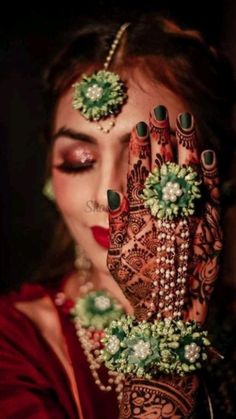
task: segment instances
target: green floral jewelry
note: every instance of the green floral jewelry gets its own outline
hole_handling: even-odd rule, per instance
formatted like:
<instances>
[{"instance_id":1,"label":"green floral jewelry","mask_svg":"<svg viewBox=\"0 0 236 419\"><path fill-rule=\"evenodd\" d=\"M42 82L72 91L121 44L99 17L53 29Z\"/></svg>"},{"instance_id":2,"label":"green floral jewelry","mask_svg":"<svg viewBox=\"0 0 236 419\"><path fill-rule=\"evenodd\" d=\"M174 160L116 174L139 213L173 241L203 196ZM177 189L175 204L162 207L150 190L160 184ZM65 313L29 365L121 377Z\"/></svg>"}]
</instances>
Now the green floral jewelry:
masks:
<instances>
[{"instance_id":1,"label":"green floral jewelry","mask_svg":"<svg viewBox=\"0 0 236 419\"><path fill-rule=\"evenodd\" d=\"M118 75L108 71L102 70L89 76L84 75L80 83L75 83L74 86L73 106L75 109L79 109L83 116L87 119L97 121L118 112L125 100L127 96L125 92L125 86Z\"/></svg>"},{"instance_id":2,"label":"green floral jewelry","mask_svg":"<svg viewBox=\"0 0 236 419\"><path fill-rule=\"evenodd\" d=\"M119 402L122 396L123 380L123 375L114 371L109 371L109 379L106 385L101 379L99 372L101 367L103 364L100 355L100 350L103 345L101 340L104 335L104 328L108 327L111 322L120 318L124 313L123 309L117 300L116 300L105 291L90 291L90 292L79 298L70 312L75 326L77 335L90 367L91 373L96 384L103 391L107 392L111 391L114 385Z\"/></svg>"},{"instance_id":3,"label":"green floral jewelry","mask_svg":"<svg viewBox=\"0 0 236 419\"><path fill-rule=\"evenodd\" d=\"M103 66L103 70L96 72L89 76L87 75L83 75L81 81L78 83L73 84L74 91L73 92L73 96L72 105L74 109L79 110L82 115L87 119L91 121L96 121L99 129L105 133L109 133L111 129L115 124L115 116L120 110L127 98L126 87L119 76L119 75L107 70L109 66L122 36L129 24L130 23L125 23L120 28L111 46ZM97 122L108 117L113 117L105 128L101 123Z\"/></svg>"},{"instance_id":4,"label":"green floral jewelry","mask_svg":"<svg viewBox=\"0 0 236 419\"><path fill-rule=\"evenodd\" d=\"M167 162L161 166L161 168L156 167L148 176L145 182L145 187L141 196L144 200L145 206L150 208L152 215L160 219L166 218L168 219L172 219L177 216L188 216L194 214L194 209L195 207L194 200L201 197L199 186L201 182L198 179L198 174L190 167L182 167L175 163L171 162Z\"/></svg>"},{"instance_id":5,"label":"green floral jewelry","mask_svg":"<svg viewBox=\"0 0 236 419\"><path fill-rule=\"evenodd\" d=\"M78 299L72 311L72 315L74 316L75 320L79 319L80 323L83 327L92 327L98 330L102 330L109 325L112 320L122 317L121 316L124 312L120 304L105 291L93 291Z\"/></svg>"},{"instance_id":6,"label":"green floral jewelry","mask_svg":"<svg viewBox=\"0 0 236 419\"><path fill-rule=\"evenodd\" d=\"M43 188L42 192L45 197L50 201L55 202L55 196L52 183L52 179L50 178L48 178Z\"/></svg>"},{"instance_id":7,"label":"green floral jewelry","mask_svg":"<svg viewBox=\"0 0 236 419\"><path fill-rule=\"evenodd\" d=\"M139 377L151 378L160 372L167 374L176 374L183 375L201 368L203 364L207 359L207 347L211 344L207 338L207 331L203 331L194 321L184 323L183 321L170 319L156 320L154 323L146 322L137 323L133 317L128 316L124 316L119 320L113 321L105 331L105 336L103 339L104 347L101 351L101 356L107 367L112 370L125 374L131 373Z\"/></svg>"}]
</instances>

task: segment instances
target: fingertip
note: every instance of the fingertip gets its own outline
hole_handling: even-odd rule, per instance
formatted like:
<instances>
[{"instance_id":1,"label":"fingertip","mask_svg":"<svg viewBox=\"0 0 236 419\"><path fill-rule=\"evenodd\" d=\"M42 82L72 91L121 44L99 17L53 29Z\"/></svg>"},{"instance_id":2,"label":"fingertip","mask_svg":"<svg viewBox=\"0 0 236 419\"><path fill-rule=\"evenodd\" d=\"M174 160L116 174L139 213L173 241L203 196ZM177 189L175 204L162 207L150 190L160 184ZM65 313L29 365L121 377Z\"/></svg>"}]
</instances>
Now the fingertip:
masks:
<instances>
[{"instance_id":1,"label":"fingertip","mask_svg":"<svg viewBox=\"0 0 236 419\"><path fill-rule=\"evenodd\" d=\"M164 121L168 119L168 112L165 106L163 105L157 105L153 110L153 114L156 120L156 121L161 122L159 121Z\"/></svg>"},{"instance_id":2,"label":"fingertip","mask_svg":"<svg viewBox=\"0 0 236 419\"><path fill-rule=\"evenodd\" d=\"M137 137L144 138L146 138L148 134L148 125L143 121L141 121L137 123L135 127L136 131Z\"/></svg>"},{"instance_id":3,"label":"fingertip","mask_svg":"<svg viewBox=\"0 0 236 419\"><path fill-rule=\"evenodd\" d=\"M183 131L191 131L194 127L195 123L193 115L189 112L182 112L184 113L179 113L177 117L177 127L178 127Z\"/></svg>"},{"instance_id":4,"label":"fingertip","mask_svg":"<svg viewBox=\"0 0 236 419\"><path fill-rule=\"evenodd\" d=\"M109 209L112 211L114 211L118 209L120 205L121 200L120 195L119 193L113 190L109 189L107 191L107 197Z\"/></svg>"},{"instance_id":5,"label":"fingertip","mask_svg":"<svg viewBox=\"0 0 236 419\"><path fill-rule=\"evenodd\" d=\"M206 169L211 169L214 165L215 167L216 161L216 155L214 151L215 150L208 149L206 150L204 150L201 154L201 161L203 165Z\"/></svg>"}]
</instances>

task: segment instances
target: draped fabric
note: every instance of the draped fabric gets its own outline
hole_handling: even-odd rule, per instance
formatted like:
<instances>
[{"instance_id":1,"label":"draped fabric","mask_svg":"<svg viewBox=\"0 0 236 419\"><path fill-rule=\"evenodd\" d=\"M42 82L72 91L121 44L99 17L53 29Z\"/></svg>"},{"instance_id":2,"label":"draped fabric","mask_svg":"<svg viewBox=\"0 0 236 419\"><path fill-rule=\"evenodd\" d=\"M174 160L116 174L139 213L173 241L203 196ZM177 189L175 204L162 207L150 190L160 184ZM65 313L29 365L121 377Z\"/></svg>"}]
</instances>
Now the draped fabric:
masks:
<instances>
[{"instance_id":1,"label":"draped fabric","mask_svg":"<svg viewBox=\"0 0 236 419\"><path fill-rule=\"evenodd\" d=\"M106 393L101 391L94 382L89 366L76 335L74 325L68 315L61 310L57 311L54 305L55 330L57 326L57 320L60 325L62 335L68 349L68 365L73 371L77 391L73 391L68 369L50 343L45 337L43 332L35 321L22 311L19 307L35 306L41 301L47 297L53 302L54 291L49 290L38 285L24 285L20 291L1 298L0 303L0 417L4 419L68 419L118 419L118 406L115 392ZM76 392L78 393L80 407L82 414L79 413L78 404L75 397ZM105 368L102 376L107 379Z\"/></svg>"}]
</instances>

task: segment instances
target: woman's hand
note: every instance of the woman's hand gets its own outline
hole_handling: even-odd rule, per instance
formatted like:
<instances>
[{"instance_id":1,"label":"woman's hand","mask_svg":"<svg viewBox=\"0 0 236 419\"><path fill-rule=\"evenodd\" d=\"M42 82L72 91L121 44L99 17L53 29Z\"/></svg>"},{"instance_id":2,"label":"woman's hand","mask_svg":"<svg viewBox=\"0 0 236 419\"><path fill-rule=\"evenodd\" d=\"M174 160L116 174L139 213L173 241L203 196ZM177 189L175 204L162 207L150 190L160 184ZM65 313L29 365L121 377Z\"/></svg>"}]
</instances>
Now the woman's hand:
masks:
<instances>
[{"instance_id":1,"label":"woman's hand","mask_svg":"<svg viewBox=\"0 0 236 419\"><path fill-rule=\"evenodd\" d=\"M110 247L108 253L107 262L109 270L122 289L125 295L132 305L137 319L141 320L158 316L175 317L195 320L203 324L206 316L208 300L212 292L219 268L219 256L222 245L222 236L219 220L219 199L217 167L215 153L210 150L204 151L199 158L193 117L189 114L180 114L177 120L176 137L177 158L171 139L168 117L165 108L161 106L155 109L159 115L164 113L167 117L156 119L154 111L150 118L149 129L144 122L140 122L132 132L129 147L129 166L127 182L127 196L115 195L113 191L109 193L119 201L115 208L110 202L109 220L110 226ZM151 215L149 208L145 208L143 199L140 195L143 191L145 181L150 171L168 161L174 161L181 166L192 166L202 179L204 200L202 197L200 210L197 215L175 218L170 222L161 222Z\"/></svg>"}]
</instances>

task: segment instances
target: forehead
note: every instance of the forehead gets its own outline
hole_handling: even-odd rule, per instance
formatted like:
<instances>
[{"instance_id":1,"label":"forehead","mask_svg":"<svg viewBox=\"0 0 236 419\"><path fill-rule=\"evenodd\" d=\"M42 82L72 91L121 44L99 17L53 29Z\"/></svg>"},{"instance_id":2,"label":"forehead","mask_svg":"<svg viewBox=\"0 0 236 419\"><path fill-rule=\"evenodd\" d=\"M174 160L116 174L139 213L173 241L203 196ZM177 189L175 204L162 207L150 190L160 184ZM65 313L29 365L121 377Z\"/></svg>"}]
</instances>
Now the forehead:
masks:
<instances>
[{"instance_id":1,"label":"forehead","mask_svg":"<svg viewBox=\"0 0 236 419\"><path fill-rule=\"evenodd\" d=\"M181 97L176 95L166 87L153 81L148 80L145 75L136 73L135 76L132 72L132 76L127 79L126 83L128 90L128 100L122 108L120 113L116 117L116 122L115 127L110 131L114 134L117 130L122 131L129 131L133 128L135 124L142 120L148 122L150 112L158 105L163 105L168 109L171 127L175 128L176 117L180 113L188 110ZM88 121L81 115L79 111L74 109L72 106L73 86L61 98L58 103L55 115L54 124L54 132L56 132L63 126L70 128L82 130L90 134L99 136L96 123ZM104 125L106 125L106 121L104 121Z\"/></svg>"}]
</instances>

